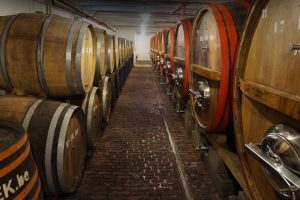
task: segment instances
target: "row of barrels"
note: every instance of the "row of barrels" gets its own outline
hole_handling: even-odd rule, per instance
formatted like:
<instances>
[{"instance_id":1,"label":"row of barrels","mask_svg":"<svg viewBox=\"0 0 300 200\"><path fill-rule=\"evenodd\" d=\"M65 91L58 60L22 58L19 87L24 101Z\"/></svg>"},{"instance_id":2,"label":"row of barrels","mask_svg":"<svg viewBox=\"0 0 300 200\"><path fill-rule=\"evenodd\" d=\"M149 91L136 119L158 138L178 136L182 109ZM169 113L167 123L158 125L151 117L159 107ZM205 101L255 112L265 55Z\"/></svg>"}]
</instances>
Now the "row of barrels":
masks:
<instances>
[{"instance_id":1,"label":"row of barrels","mask_svg":"<svg viewBox=\"0 0 300 200\"><path fill-rule=\"evenodd\" d=\"M178 102L177 111L191 110L191 115L201 132L207 135L215 133L230 134L230 127L234 125L234 136L232 140L235 144L236 152L238 156L250 199L294 199L299 198L300 150L298 141L300 128L299 107L300 103L299 99L300 91L297 83L300 70L298 66L300 62L300 49L299 22L300 14L299 1L295 0L284 1L276 0L255 0L251 4L244 1L240 1L223 4L212 4L201 7L194 19L187 19L179 21L176 27L165 29L150 39L150 56L153 64L169 94Z\"/></svg>"},{"instance_id":2,"label":"row of barrels","mask_svg":"<svg viewBox=\"0 0 300 200\"><path fill-rule=\"evenodd\" d=\"M83 20L73 20L54 15L34 14L19 14L17 15L0 17L0 44L1 50L0 65L0 89L5 90L4 95L0 96L0 168L0 199L43 199L44 195L57 195L75 192L80 182L85 166L87 151L94 148L109 120L111 111L133 65L133 42L111 35L102 30L94 27Z\"/></svg>"},{"instance_id":3,"label":"row of barrels","mask_svg":"<svg viewBox=\"0 0 300 200\"><path fill-rule=\"evenodd\" d=\"M89 24L82 19L77 19L73 20L55 15L37 14L20 14L11 16L2 16L0 19L0 35L1 39L0 44L1 65L0 76L0 88L10 91L14 90L18 93L37 95L43 95L53 97L65 97L77 95L82 95L90 91L94 82L104 77L108 73L112 73L118 69L119 63L123 63L132 53L132 42L122 38L107 34L104 30L101 30Z\"/></svg>"}]
</instances>

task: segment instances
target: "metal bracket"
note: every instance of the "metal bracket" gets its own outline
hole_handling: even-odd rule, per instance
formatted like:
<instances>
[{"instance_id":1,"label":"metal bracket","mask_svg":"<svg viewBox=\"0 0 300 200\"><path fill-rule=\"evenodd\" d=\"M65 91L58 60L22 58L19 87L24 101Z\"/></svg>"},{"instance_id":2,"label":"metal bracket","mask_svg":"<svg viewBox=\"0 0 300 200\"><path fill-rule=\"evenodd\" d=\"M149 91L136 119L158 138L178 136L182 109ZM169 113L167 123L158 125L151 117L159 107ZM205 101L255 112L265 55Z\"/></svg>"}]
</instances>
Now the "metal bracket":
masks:
<instances>
[{"instance_id":1,"label":"metal bracket","mask_svg":"<svg viewBox=\"0 0 300 200\"><path fill-rule=\"evenodd\" d=\"M177 99L176 106L176 113L180 114L181 113L185 113L185 110L180 109L182 108L182 104L179 99Z\"/></svg>"},{"instance_id":2,"label":"metal bracket","mask_svg":"<svg viewBox=\"0 0 300 200\"><path fill-rule=\"evenodd\" d=\"M200 144L199 144L195 146L195 151L199 152L202 156L207 156L208 154L209 148L206 146L204 146Z\"/></svg>"},{"instance_id":3,"label":"metal bracket","mask_svg":"<svg viewBox=\"0 0 300 200\"><path fill-rule=\"evenodd\" d=\"M298 193L300 189L300 178L295 174L289 170L281 163L280 158L278 160L278 156L273 156L272 153L268 155L261 149L261 145L259 144L255 144L249 143L251 144L245 144L246 150L249 154L255 158L261 165L267 169L277 173L286 183L287 184L287 188L280 189L279 192L282 193L287 192L291 192L291 197L292 199L296 199L296 193Z\"/></svg>"},{"instance_id":4,"label":"metal bracket","mask_svg":"<svg viewBox=\"0 0 300 200\"><path fill-rule=\"evenodd\" d=\"M189 91L194 97L195 101L195 105L196 105L202 109L204 111L206 111L208 109L210 102L210 88L207 80L202 80L204 81L198 81L198 89L200 90L189 89Z\"/></svg>"},{"instance_id":5,"label":"metal bracket","mask_svg":"<svg viewBox=\"0 0 300 200\"><path fill-rule=\"evenodd\" d=\"M180 110L176 110L176 113L185 113L185 111L183 110L178 109Z\"/></svg>"},{"instance_id":6,"label":"metal bracket","mask_svg":"<svg viewBox=\"0 0 300 200\"><path fill-rule=\"evenodd\" d=\"M288 44L288 48L291 52L292 51L300 50L300 45L299 44L295 44L290 43Z\"/></svg>"},{"instance_id":7,"label":"metal bracket","mask_svg":"<svg viewBox=\"0 0 300 200\"><path fill-rule=\"evenodd\" d=\"M173 74L172 75L172 79L175 80L176 85L181 85L183 81L184 77L183 68L179 67L175 70L177 71Z\"/></svg>"},{"instance_id":8,"label":"metal bracket","mask_svg":"<svg viewBox=\"0 0 300 200\"><path fill-rule=\"evenodd\" d=\"M201 49L206 50L208 50L208 46L202 46Z\"/></svg>"},{"instance_id":9,"label":"metal bracket","mask_svg":"<svg viewBox=\"0 0 300 200\"><path fill-rule=\"evenodd\" d=\"M172 74L172 79L175 80L178 78L176 74Z\"/></svg>"}]
</instances>

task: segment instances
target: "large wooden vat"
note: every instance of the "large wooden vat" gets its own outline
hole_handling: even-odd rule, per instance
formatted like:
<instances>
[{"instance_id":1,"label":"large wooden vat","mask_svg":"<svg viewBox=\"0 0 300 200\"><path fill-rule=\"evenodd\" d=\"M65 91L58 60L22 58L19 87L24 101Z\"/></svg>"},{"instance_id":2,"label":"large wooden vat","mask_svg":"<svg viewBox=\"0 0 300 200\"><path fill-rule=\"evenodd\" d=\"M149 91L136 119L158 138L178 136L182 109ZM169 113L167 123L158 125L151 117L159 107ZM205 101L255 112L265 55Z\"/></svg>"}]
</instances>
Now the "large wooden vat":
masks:
<instances>
[{"instance_id":1,"label":"large wooden vat","mask_svg":"<svg viewBox=\"0 0 300 200\"><path fill-rule=\"evenodd\" d=\"M188 100L189 96L188 90L189 90L188 84L189 72L189 62L190 40L192 29L192 20L190 19L184 19L186 20L181 20L177 23L175 35L174 60L174 71L173 75L175 80L174 87L174 91L177 98L186 101Z\"/></svg>"},{"instance_id":2,"label":"large wooden vat","mask_svg":"<svg viewBox=\"0 0 300 200\"><path fill-rule=\"evenodd\" d=\"M95 79L94 81L96 84L100 81L98 80L102 80L105 78L107 65L106 61L107 53L106 33L104 30L99 29L95 29L95 33L96 49L96 62Z\"/></svg>"},{"instance_id":3,"label":"large wooden vat","mask_svg":"<svg viewBox=\"0 0 300 200\"><path fill-rule=\"evenodd\" d=\"M30 94L38 94L45 93L51 96L68 96L76 94L83 94L87 92L91 89L93 83L95 70L95 51L96 45L93 38L94 34L92 26L80 20L72 20L54 15L34 14L19 14L19 15L0 17L0 35L1 39L0 48L1 60L0 83L0 87L7 90L15 89L23 93Z\"/></svg>"},{"instance_id":4,"label":"large wooden vat","mask_svg":"<svg viewBox=\"0 0 300 200\"><path fill-rule=\"evenodd\" d=\"M46 194L55 194L70 193L75 191L81 179L85 163L87 142L83 112L77 107L69 104L30 97L0 96L0 109L2 113L0 116L0 120L6 120L23 126L24 129L27 130L33 154L39 170L43 188Z\"/></svg>"},{"instance_id":5,"label":"large wooden vat","mask_svg":"<svg viewBox=\"0 0 300 200\"><path fill-rule=\"evenodd\" d=\"M300 9L298 0L290 0L286 1L278 0L257 0L254 4L246 23L241 39L238 53L236 75L234 102L234 113L236 141L238 153L240 158L245 179L249 188L251 199L275 199L292 197L291 189L295 191L300 186L296 187L289 178L294 177L299 183L299 139L298 141L300 126L300 102L299 98L300 92L299 82L300 67L299 69L300 57L300 38L299 29ZM276 188L281 191L282 196L279 196L272 187ZM299 194L296 192L295 198L299 198ZM261 158L267 159L268 163L262 160ZM288 171L290 173L288 177L285 176ZM280 175L277 171L280 166ZM265 167L263 171L261 164Z\"/></svg>"},{"instance_id":6,"label":"large wooden vat","mask_svg":"<svg viewBox=\"0 0 300 200\"><path fill-rule=\"evenodd\" d=\"M162 32L161 43L160 60L160 66L159 70L160 72L161 82L164 82L165 80L165 63L166 65L165 61L166 47L167 43L168 29L163 29Z\"/></svg>"},{"instance_id":7,"label":"large wooden vat","mask_svg":"<svg viewBox=\"0 0 300 200\"><path fill-rule=\"evenodd\" d=\"M15 124L3 121L0 121L0 178L1 188L0 199L43 199L43 196L38 170L32 155L27 133L26 133L22 127Z\"/></svg>"},{"instance_id":8,"label":"large wooden vat","mask_svg":"<svg viewBox=\"0 0 300 200\"><path fill-rule=\"evenodd\" d=\"M162 51L162 39L163 35L162 32L158 32L157 35L157 39L156 54L156 58L157 62L156 63L156 67L159 72L160 69L161 61L160 59Z\"/></svg>"},{"instance_id":9,"label":"large wooden vat","mask_svg":"<svg viewBox=\"0 0 300 200\"><path fill-rule=\"evenodd\" d=\"M203 6L198 13L195 19L192 34L190 58L190 78L189 83L191 104L193 115L197 123L204 132L220 132L224 131L232 120L232 95L235 57L238 44L238 33L236 28L242 25L247 14L246 10L238 4L230 6L230 11L224 4L212 4L207 6Z\"/></svg>"},{"instance_id":10,"label":"large wooden vat","mask_svg":"<svg viewBox=\"0 0 300 200\"><path fill-rule=\"evenodd\" d=\"M149 53L151 62L153 65L153 55L154 41L154 36L152 36L150 40L150 49Z\"/></svg>"},{"instance_id":11,"label":"large wooden vat","mask_svg":"<svg viewBox=\"0 0 300 200\"><path fill-rule=\"evenodd\" d=\"M166 62L165 60L166 64L165 72L166 76L166 83L169 87L173 87L173 85L174 83L172 74L174 73L174 53L175 35L175 28L169 28L169 30L167 36L166 43L167 41L166 48L166 56L165 54ZM169 92L171 92L170 90Z\"/></svg>"}]
</instances>

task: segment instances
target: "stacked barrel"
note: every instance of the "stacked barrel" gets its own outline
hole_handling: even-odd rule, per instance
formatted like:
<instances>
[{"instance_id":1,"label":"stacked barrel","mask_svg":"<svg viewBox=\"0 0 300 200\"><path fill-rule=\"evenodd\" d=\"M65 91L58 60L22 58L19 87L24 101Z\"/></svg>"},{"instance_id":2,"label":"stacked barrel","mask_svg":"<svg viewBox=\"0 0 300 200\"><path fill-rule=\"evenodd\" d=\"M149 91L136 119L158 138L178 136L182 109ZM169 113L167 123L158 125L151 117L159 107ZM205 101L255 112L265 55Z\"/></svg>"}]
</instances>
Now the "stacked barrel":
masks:
<instances>
[{"instance_id":1,"label":"stacked barrel","mask_svg":"<svg viewBox=\"0 0 300 200\"><path fill-rule=\"evenodd\" d=\"M112 101L112 94L117 91L114 87L113 81L118 80L115 76L120 64L120 52L122 48L118 48L115 36L107 34L104 30L95 27L81 19L69 19L55 15L35 14L20 14L0 17L0 88L6 91L4 95L0 96L0 121L6 121L0 124L0 162L4 162L0 169L0 183L8 184L12 181L15 185L10 191L15 190L9 194L1 193L6 200L8 194L10 198L25 199L43 199L42 191L47 195L57 195L75 192L83 174L88 149L94 148L101 134L101 129L108 123ZM17 174L23 177L24 183L14 183ZM129 53L126 58L129 64ZM24 127L25 131L19 128L18 126ZM16 131L19 136L14 137Z\"/></svg>"}]
</instances>

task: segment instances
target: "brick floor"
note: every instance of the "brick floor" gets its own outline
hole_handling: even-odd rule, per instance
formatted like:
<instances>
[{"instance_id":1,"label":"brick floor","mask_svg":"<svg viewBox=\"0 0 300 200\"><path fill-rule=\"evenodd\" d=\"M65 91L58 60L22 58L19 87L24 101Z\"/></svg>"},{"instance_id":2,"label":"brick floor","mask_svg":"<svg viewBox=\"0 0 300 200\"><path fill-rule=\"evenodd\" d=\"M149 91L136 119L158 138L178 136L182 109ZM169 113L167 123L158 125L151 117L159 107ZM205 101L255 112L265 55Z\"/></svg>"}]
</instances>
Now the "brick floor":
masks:
<instances>
[{"instance_id":1,"label":"brick floor","mask_svg":"<svg viewBox=\"0 0 300 200\"><path fill-rule=\"evenodd\" d=\"M127 80L112 116L110 123L102 137L98 142L96 148L88 159L85 174L78 190L75 194L68 195L59 199L83 199L88 200L97 199L128 199L132 200L137 199L186 199L190 196L190 199L220 199L216 193L198 153L194 151L191 139L185 132L182 120L174 111L168 98L164 93L157 80L154 76L151 68L133 68ZM169 138L169 133L171 137L176 151L177 159L172 148ZM183 173L183 179L180 176L177 164L181 164L181 168ZM186 186L184 190L182 179L186 182ZM168 134L164 120L165 119L169 130Z\"/></svg>"}]
</instances>

